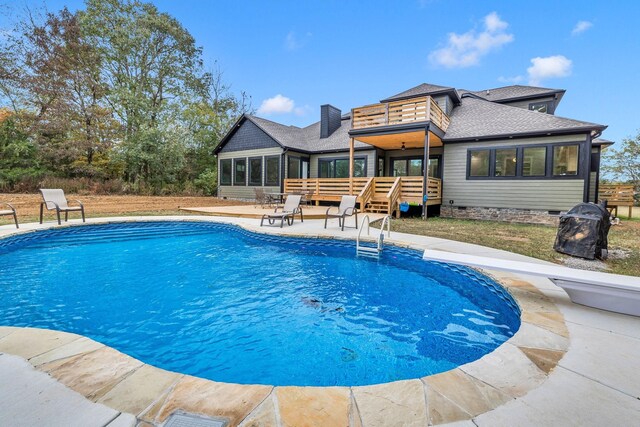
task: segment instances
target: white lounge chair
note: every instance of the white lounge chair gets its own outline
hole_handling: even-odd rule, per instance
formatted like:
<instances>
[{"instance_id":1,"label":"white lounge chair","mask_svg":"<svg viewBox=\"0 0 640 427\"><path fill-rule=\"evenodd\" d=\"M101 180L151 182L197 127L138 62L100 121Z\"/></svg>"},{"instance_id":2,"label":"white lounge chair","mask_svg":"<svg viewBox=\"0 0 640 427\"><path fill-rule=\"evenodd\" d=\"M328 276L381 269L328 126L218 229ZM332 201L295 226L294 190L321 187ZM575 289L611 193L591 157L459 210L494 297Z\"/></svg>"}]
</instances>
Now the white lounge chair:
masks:
<instances>
[{"instance_id":1,"label":"white lounge chair","mask_svg":"<svg viewBox=\"0 0 640 427\"><path fill-rule=\"evenodd\" d=\"M19 227L16 210L15 209L11 204L7 203L0 203L0 205L4 205L10 208L8 209L10 210L0 210L0 216L13 216L16 227L16 228L20 228Z\"/></svg>"},{"instance_id":2,"label":"white lounge chair","mask_svg":"<svg viewBox=\"0 0 640 427\"><path fill-rule=\"evenodd\" d=\"M355 228L358 229L358 224L357 215L358 211L355 207L357 200L357 196L342 196L340 205L339 205L337 213L330 213L331 207L326 210L325 222L324 227L326 230L327 226L327 222L329 218L338 218L339 225L344 232L345 222L346 216L355 216Z\"/></svg>"},{"instance_id":3,"label":"white lounge chair","mask_svg":"<svg viewBox=\"0 0 640 427\"><path fill-rule=\"evenodd\" d=\"M431 250L425 250L423 259L464 265L492 270L498 270L529 275L546 277L558 286L565 290L573 302L587 306L629 315L640 316L640 278L636 277L574 269L566 267L526 262L505 260L478 256Z\"/></svg>"},{"instance_id":4,"label":"white lounge chair","mask_svg":"<svg viewBox=\"0 0 640 427\"><path fill-rule=\"evenodd\" d=\"M300 204L302 196L298 195L288 194L285 203L283 207L276 207L273 214L263 214L260 225L263 226L264 220L267 219L269 224L273 225L276 220L280 220L280 226L282 229L285 219L289 225L292 225L296 214L299 214L301 222L303 222L303 213Z\"/></svg>"},{"instance_id":5,"label":"white lounge chair","mask_svg":"<svg viewBox=\"0 0 640 427\"><path fill-rule=\"evenodd\" d=\"M68 222L68 212L81 212L83 222L85 222L85 218L84 205L78 200L74 200L80 205L78 206L70 207L62 189L39 189L43 199L40 205L40 224L43 224L43 213L45 205L48 210L55 210L56 212L58 224L61 224L60 212L65 212L65 222Z\"/></svg>"}]
</instances>

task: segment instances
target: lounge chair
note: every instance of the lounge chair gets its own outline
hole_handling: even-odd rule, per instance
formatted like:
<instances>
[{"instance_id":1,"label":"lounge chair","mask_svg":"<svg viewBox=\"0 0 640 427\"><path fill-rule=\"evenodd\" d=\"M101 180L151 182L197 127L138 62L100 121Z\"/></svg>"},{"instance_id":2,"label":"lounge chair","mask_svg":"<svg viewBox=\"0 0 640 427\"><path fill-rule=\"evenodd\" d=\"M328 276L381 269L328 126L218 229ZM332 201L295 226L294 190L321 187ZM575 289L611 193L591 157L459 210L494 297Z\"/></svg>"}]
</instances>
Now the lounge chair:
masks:
<instances>
[{"instance_id":1,"label":"lounge chair","mask_svg":"<svg viewBox=\"0 0 640 427\"><path fill-rule=\"evenodd\" d=\"M14 207L11 204L7 203L0 203L0 205L4 205L9 207L9 210L0 210L0 216L10 215L13 216L15 222L16 228L19 228L19 226L16 211Z\"/></svg>"},{"instance_id":2,"label":"lounge chair","mask_svg":"<svg viewBox=\"0 0 640 427\"><path fill-rule=\"evenodd\" d=\"M300 204L302 196L290 194L287 197L283 207L276 207L273 214L263 214L260 225L263 226L264 220L268 220L269 225L273 225L276 220L280 220L280 225L281 229L286 219L288 225L292 225L296 214L299 214L301 222L303 222L303 213Z\"/></svg>"},{"instance_id":3,"label":"lounge chair","mask_svg":"<svg viewBox=\"0 0 640 427\"><path fill-rule=\"evenodd\" d=\"M75 200L80 206L69 206L66 198L62 189L39 189L43 199L40 205L40 224L43 224L43 212L45 205L48 210L55 210L56 212L58 224L61 224L60 212L65 212L65 222L68 222L68 212L81 212L83 222L85 222L85 214L83 205L80 201Z\"/></svg>"},{"instance_id":4,"label":"lounge chair","mask_svg":"<svg viewBox=\"0 0 640 427\"><path fill-rule=\"evenodd\" d=\"M324 229L328 228L327 227L327 222L329 218L338 218L339 225L344 232L345 222L346 216L355 216L355 227L357 230L358 224L357 214L358 212L355 207L357 200L357 196L342 196L341 202L338 208L338 212L334 214L330 213L331 207L327 209L325 219Z\"/></svg>"}]
</instances>

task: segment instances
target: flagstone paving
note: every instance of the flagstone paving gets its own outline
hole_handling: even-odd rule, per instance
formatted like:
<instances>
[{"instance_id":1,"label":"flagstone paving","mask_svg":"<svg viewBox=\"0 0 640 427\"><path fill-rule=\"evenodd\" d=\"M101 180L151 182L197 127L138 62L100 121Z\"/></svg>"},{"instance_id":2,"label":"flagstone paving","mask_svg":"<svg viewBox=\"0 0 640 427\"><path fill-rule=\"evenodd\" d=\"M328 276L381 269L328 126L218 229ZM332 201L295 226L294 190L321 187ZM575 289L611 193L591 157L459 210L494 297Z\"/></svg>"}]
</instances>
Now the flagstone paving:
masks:
<instances>
[{"instance_id":1,"label":"flagstone paving","mask_svg":"<svg viewBox=\"0 0 640 427\"><path fill-rule=\"evenodd\" d=\"M418 379L361 387L278 387L221 383L157 369L85 337L58 331L0 326L0 425L160 426L176 410L227 419L230 426L419 426L450 423L454 426L569 425L632 425L640 418L640 318L610 313L573 304L564 292L545 279L487 271L512 294L522 310L522 326L512 339L480 359L450 371ZM538 262L521 256L478 246L420 236L393 233L385 242L419 249L432 248ZM283 229L258 228L255 219L215 218L258 232L354 239L356 230L341 231L333 224L325 231L322 221L308 220ZM90 220L89 223L140 220L182 220L186 217L129 218ZM51 225L24 224L23 231L52 227ZM0 228L0 237L15 232L5 225ZM205 217L186 220L213 220Z\"/></svg>"}]
</instances>

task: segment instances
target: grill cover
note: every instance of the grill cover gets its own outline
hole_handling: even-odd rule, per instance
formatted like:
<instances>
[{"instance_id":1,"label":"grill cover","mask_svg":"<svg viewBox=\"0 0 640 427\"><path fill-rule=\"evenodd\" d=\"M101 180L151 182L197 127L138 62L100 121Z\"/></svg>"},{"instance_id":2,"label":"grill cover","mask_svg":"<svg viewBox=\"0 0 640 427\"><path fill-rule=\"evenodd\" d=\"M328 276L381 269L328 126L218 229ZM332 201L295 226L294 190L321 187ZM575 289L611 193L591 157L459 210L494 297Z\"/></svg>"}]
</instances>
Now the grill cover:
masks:
<instances>
[{"instance_id":1,"label":"grill cover","mask_svg":"<svg viewBox=\"0 0 640 427\"><path fill-rule=\"evenodd\" d=\"M604 259L607 257L608 242L608 233L611 225L609 212L603 207L599 205L591 203L581 203L574 207L564 215L561 216L557 234L554 246L554 250L565 254L588 259L593 259L597 258Z\"/></svg>"}]
</instances>

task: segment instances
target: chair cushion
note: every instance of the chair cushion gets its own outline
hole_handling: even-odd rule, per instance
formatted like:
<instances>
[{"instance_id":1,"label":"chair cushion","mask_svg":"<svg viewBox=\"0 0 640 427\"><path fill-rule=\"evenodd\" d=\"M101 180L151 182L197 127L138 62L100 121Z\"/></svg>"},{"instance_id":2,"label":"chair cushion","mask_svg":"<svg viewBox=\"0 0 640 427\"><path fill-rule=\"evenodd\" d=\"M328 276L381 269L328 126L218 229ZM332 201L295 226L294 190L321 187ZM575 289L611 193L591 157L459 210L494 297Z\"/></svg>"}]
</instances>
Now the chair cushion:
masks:
<instances>
[{"instance_id":1,"label":"chair cushion","mask_svg":"<svg viewBox=\"0 0 640 427\"><path fill-rule=\"evenodd\" d=\"M11 210L0 210L0 215L13 215L14 212Z\"/></svg>"}]
</instances>

